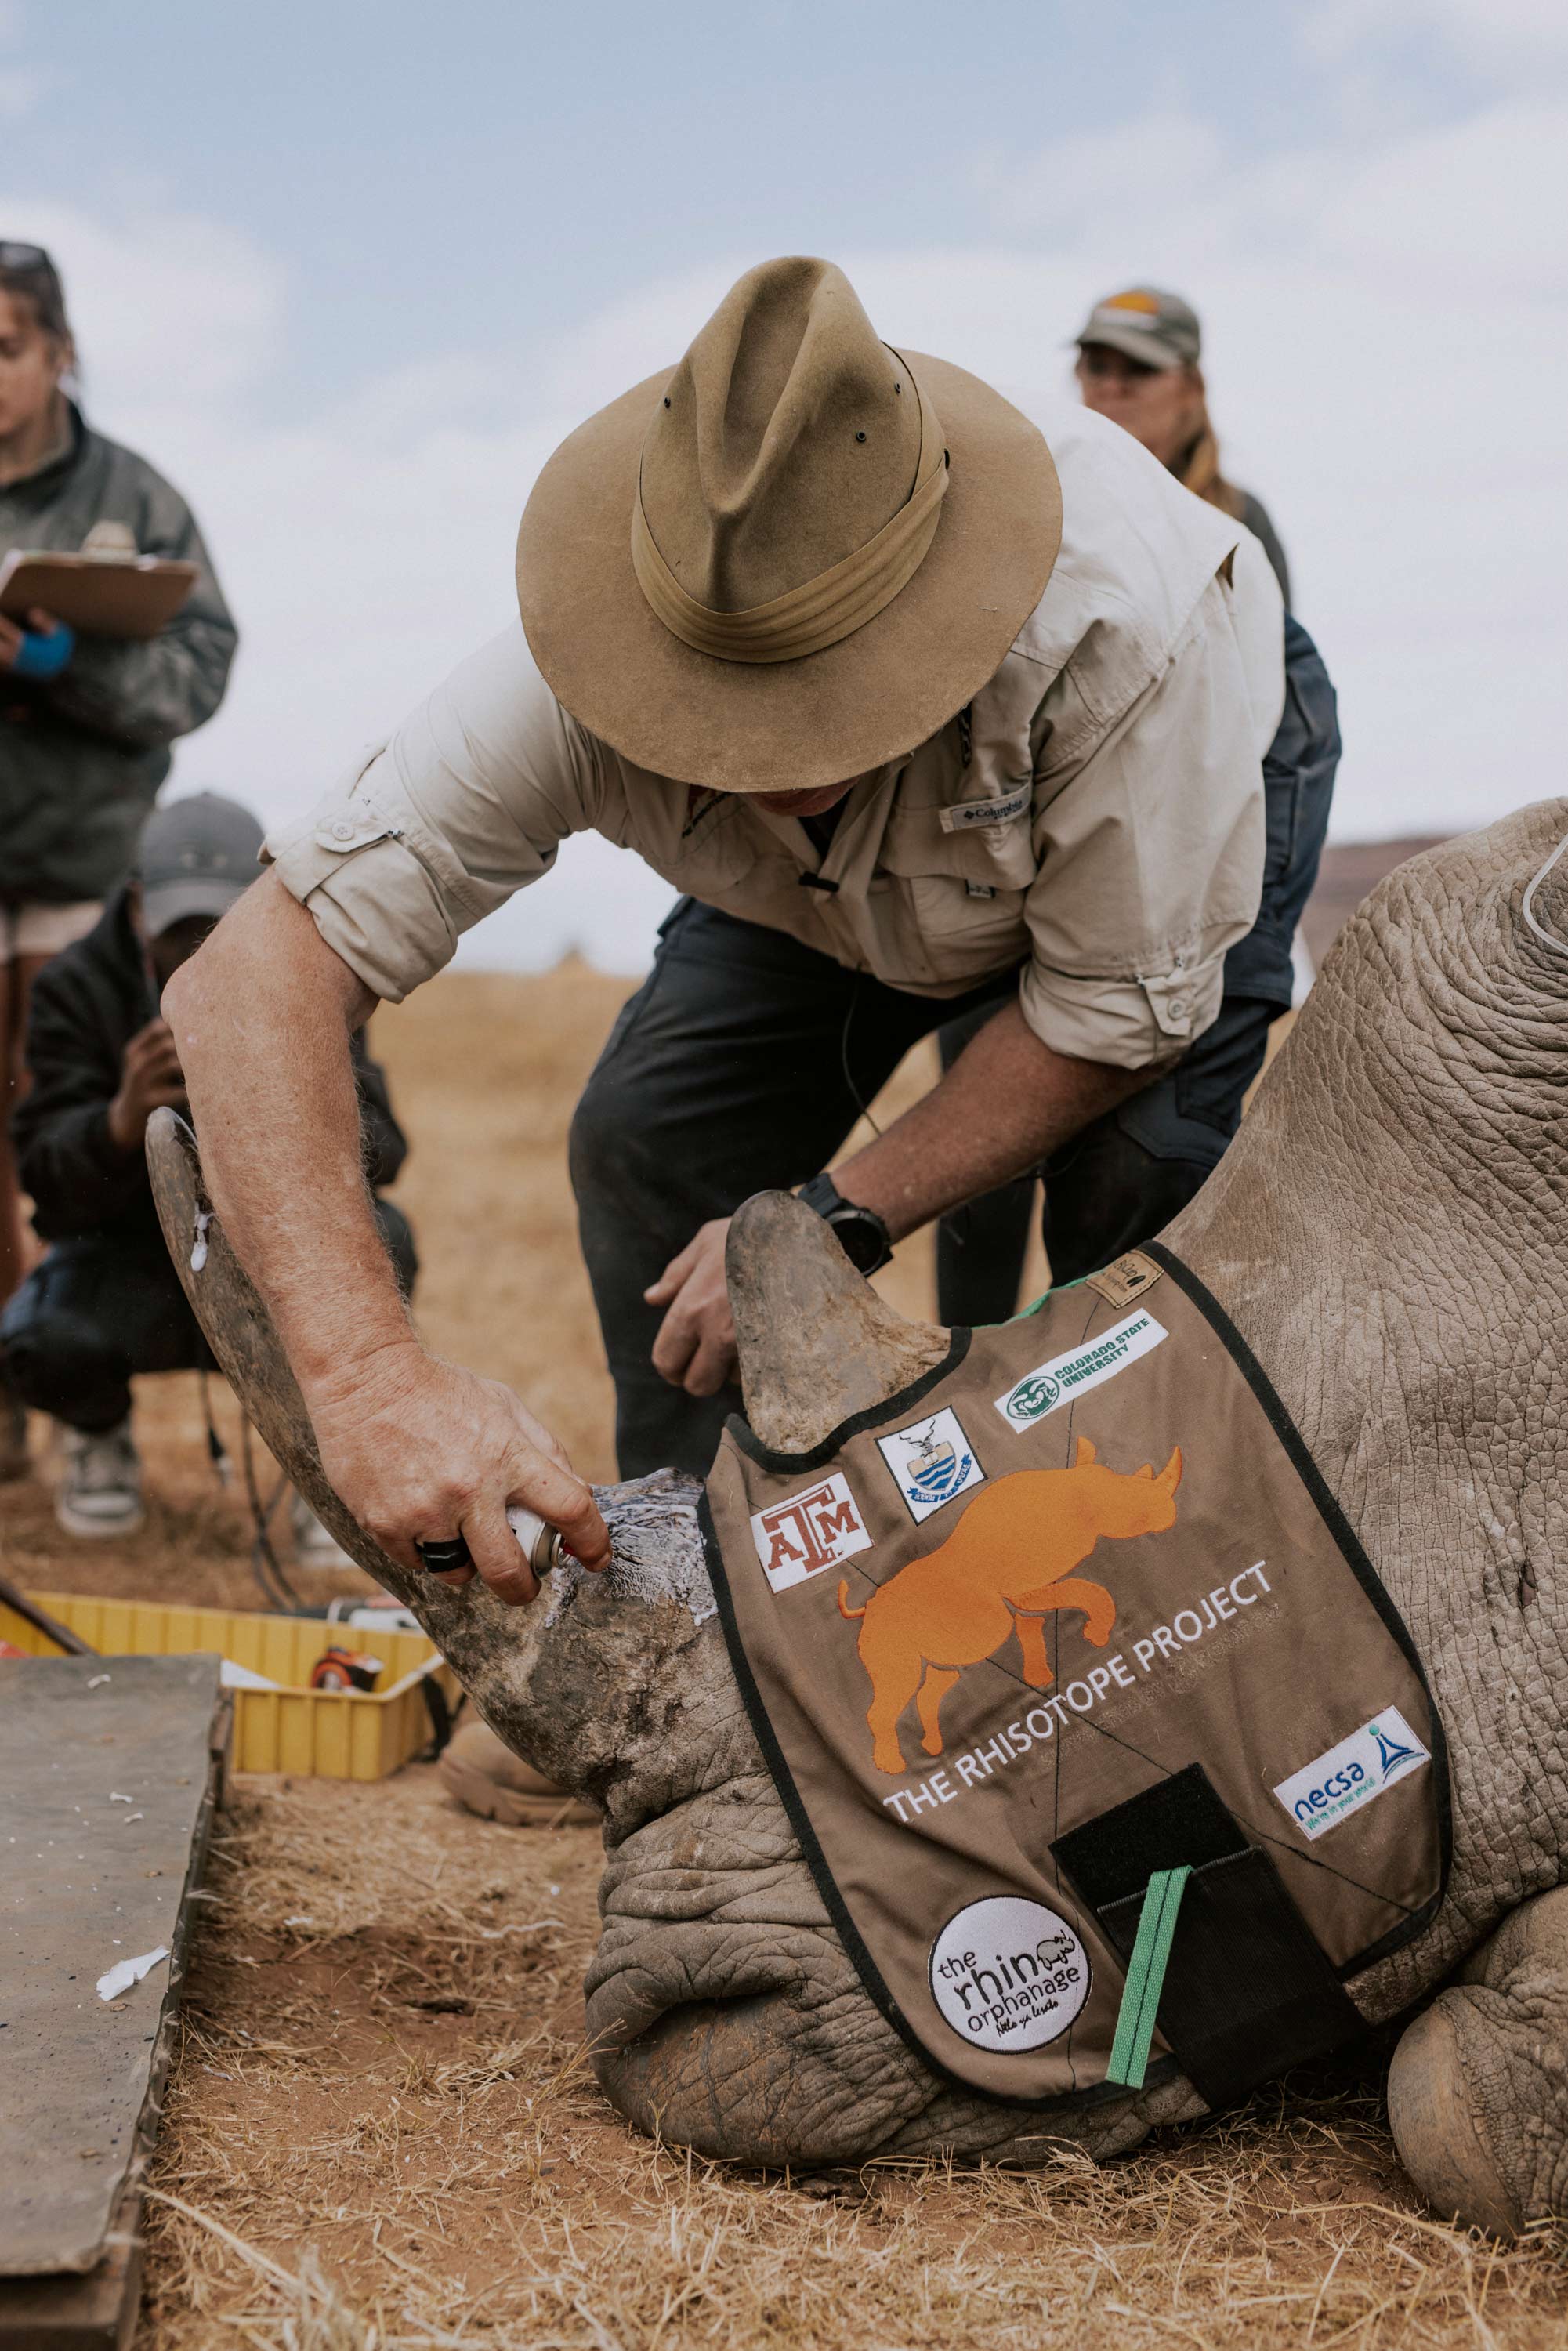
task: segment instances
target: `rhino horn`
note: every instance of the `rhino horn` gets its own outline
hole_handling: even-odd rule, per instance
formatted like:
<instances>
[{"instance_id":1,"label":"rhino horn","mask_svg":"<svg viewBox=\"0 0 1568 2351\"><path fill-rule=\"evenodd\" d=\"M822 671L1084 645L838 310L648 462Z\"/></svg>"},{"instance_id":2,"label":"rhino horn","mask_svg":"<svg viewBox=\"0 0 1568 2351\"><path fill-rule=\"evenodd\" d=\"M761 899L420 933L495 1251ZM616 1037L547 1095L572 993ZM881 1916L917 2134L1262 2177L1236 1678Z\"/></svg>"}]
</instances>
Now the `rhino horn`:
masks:
<instances>
[{"instance_id":1,"label":"rhino horn","mask_svg":"<svg viewBox=\"0 0 1568 2351\"><path fill-rule=\"evenodd\" d=\"M1169 1494L1174 1495L1179 1486L1183 1472L1183 1458L1179 1446L1173 1448L1172 1455L1153 1482Z\"/></svg>"},{"instance_id":2,"label":"rhino horn","mask_svg":"<svg viewBox=\"0 0 1568 2351\"><path fill-rule=\"evenodd\" d=\"M326 1479L304 1402L266 1307L229 1244L205 1192L195 1134L172 1109L156 1109L148 1124L145 1147L152 1191L165 1241L197 1321L241 1405L287 1478L356 1563L388 1588L398 1592L409 1580L348 1512Z\"/></svg>"},{"instance_id":3,"label":"rhino horn","mask_svg":"<svg viewBox=\"0 0 1568 2351\"><path fill-rule=\"evenodd\" d=\"M1085 1436L1081 1435L1077 1437L1073 1464L1077 1468L1094 1464L1097 1460L1097 1452L1094 1444Z\"/></svg>"},{"instance_id":4,"label":"rhino horn","mask_svg":"<svg viewBox=\"0 0 1568 2351\"><path fill-rule=\"evenodd\" d=\"M899 1316L851 1265L825 1222L790 1194L763 1191L745 1202L731 1220L727 1250L727 1273L747 1415L762 1443L783 1453L810 1450L846 1420L882 1403L945 1360L951 1343L948 1332Z\"/></svg>"},{"instance_id":5,"label":"rhino horn","mask_svg":"<svg viewBox=\"0 0 1568 2351\"><path fill-rule=\"evenodd\" d=\"M1154 1478L1152 1464L1146 1462L1132 1474L1137 1479L1152 1481Z\"/></svg>"}]
</instances>

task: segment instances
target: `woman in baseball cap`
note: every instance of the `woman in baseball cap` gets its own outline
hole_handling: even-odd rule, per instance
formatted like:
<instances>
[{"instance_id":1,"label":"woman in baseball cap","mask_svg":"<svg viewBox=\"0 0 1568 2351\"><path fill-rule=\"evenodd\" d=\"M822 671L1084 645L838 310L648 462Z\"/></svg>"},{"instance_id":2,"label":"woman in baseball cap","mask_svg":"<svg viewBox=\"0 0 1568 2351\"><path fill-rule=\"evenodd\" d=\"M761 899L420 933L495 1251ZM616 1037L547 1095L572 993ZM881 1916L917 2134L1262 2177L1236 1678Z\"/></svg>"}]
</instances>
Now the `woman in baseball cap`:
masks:
<instances>
[{"instance_id":1,"label":"woman in baseball cap","mask_svg":"<svg viewBox=\"0 0 1568 2351\"><path fill-rule=\"evenodd\" d=\"M1139 285L1096 302L1077 339L1077 376L1084 404L1124 428L1194 494L1245 523L1262 544L1289 611L1291 594L1286 555L1262 501L1230 483L1221 472L1218 443L1207 413L1198 317L1185 298L1167 291ZM973 1325L1005 1321L1018 1307L1037 1182L1031 1174L941 1219L936 1242L939 1315L946 1323ZM1288 639L1299 663L1312 662L1298 676L1299 705L1314 711L1329 780L1312 825L1303 830L1301 869L1291 880L1291 904L1314 872L1333 768L1325 747L1333 741L1332 691L1303 631ZM939 1033L943 1070L951 1067L980 1023L973 1019L955 1021ZM1291 840L1297 827L1275 808L1270 816L1270 839ZM1282 850L1270 869L1279 876L1285 871Z\"/></svg>"},{"instance_id":2,"label":"woman in baseball cap","mask_svg":"<svg viewBox=\"0 0 1568 2351\"><path fill-rule=\"evenodd\" d=\"M1197 314L1180 296L1155 287L1135 286L1096 302L1076 340L1079 354L1076 371L1084 404L1125 428L1196 495L1245 523L1262 543L1290 610L1291 596L1286 556L1267 511L1257 496L1230 484L1221 472L1218 443L1207 413L1205 381L1200 367L1201 330Z\"/></svg>"}]
</instances>

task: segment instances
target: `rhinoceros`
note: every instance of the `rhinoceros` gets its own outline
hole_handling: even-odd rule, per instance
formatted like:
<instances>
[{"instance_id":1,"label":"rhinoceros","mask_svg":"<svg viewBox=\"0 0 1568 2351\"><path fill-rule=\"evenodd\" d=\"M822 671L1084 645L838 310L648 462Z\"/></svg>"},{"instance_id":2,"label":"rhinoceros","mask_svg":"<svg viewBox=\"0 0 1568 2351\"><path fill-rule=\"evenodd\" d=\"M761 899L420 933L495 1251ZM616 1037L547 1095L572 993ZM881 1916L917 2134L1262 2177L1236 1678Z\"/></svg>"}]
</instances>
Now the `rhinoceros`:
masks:
<instances>
[{"instance_id":1,"label":"rhinoceros","mask_svg":"<svg viewBox=\"0 0 1568 2351\"><path fill-rule=\"evenodd\" d=\"M1451 1742L1455 1854L1444 1904L1421 1938L1349 1983L1355 2007L1373 2023L1408 2016L1389 2073L1391 2126L1406 2168L1435 2210L1505 2233L1568 2204L1568 1653L1565 1320L1568 1315L1568 855L1552 862L1568 822L1568 800L1541 804L1400 867L1364 905L1336 946L1238 1138L1210 1182L1163 1237L1216 1293L1270 1375L1418 1645ZM930 2072L867 1997L817 1893L751 1730L715 1614L689 1478L665 1472L599 1490L615 1559L598 1577L562 1564L531 1610L417 1579L383 1555L325 1485L299 1396L259 1301L214 1221L195 1222L209 1217L193 1140L162 1111L148 1139L164 1228L220 1362L278 1458L352 1556L413 1610L505 1742L604 1813L602 1932L586 1982L586 2022L599 2084L628 2123L714 2157L817 2167L884 2157L1040 2162L1065 2139L1103 2158L1205 2110L1181 2081L1074 2114L1044 2116L972 2096ZM943 1359L947 1334L899 1318L848 1265L824 1225L787 1194L765 1193L735 1216L727 1264L749 1420L767 1444L800 1452Z\"/></svg>"}]
</instances>

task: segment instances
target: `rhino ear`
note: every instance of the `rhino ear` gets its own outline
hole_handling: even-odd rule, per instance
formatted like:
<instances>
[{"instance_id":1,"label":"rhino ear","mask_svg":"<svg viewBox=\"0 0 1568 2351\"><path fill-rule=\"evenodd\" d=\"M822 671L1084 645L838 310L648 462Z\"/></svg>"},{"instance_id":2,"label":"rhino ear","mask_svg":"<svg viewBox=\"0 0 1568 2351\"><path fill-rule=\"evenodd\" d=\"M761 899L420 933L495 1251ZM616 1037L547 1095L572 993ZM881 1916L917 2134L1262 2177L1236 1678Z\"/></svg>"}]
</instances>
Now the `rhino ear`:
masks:
<instances>
[{"instance_id":1,"label":"rhino ear","mask_svg":"<svg viewBox=\"0 0 1568 2351\"><path fill-rule=\"evenodd\" d=\"M1155 1484L1173 1496L1179 1486L1183 1472L1183 1458L1179 1446L1175 1447L1167 1462L1155 1479Z\"/></svg>"},{"instance_id":2,"label":"rhino ear","mask_svg":"<svg viewBox=\"0 0 1568 2351\"><path fill-rule=\"evenodd\" d=\"M753 1430L765 1445L785 1452L809 1451L845 1420L881 1404L943 1361L952 1344L948 1332L902 1318L853 1269L824 1220L789 1194L764 1191L744 1203L732 1218L727 1249L727 1275L747 1411Z\"/></svg>"},{"instance_id":3,"label":"rhino ear","mask_svg":"<svg viewBox=\"0 0 1568 2351\"><path fill-rule=\"evenodd\" d=\"M1094 1444L1085 1436L1080 1435L1077 1439L1073 1464L1075 1468L1094 1464L1098 1458Z\"/></svg>"}]
</instances>

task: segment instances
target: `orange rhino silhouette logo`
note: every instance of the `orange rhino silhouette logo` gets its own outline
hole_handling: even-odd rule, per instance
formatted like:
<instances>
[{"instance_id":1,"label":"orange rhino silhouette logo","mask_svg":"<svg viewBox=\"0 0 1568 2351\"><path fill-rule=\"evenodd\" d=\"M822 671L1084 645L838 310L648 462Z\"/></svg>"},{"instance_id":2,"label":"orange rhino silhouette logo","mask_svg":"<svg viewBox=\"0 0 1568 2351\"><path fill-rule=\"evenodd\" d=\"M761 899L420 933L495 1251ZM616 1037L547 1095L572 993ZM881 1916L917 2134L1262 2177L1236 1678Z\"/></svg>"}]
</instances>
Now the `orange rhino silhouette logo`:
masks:
<instances>
[{"instance_id":1,"label":"orange rhino silhouette logo","mask_svg":"<svg viewBox=\"0 0 1568 2351\"><path fill-rule=\"evenodd\" d=\"M978 1493L947 1539L936 1551L910 1562L859 1609L849 1608L847 1578L839 1583L839 1608L846 1621L862 1620L857 1650L871 1679L873 1696L868 1714L876 1768L894 1775L905 1770L897 1728L905 1705L917 1694L923 1749L933 1757L943 1752L938 1709L964 1667L992 1656L1016 1629L1027 1683L1042 1689L1054 1679L1045 1651L1042 1614L1070 1608L1084 1612L1084 1638L1103 1648L1116 1622L1116 1603L1103 1586L1069 1573L1087 1558L1101 1537L1129 1538L1173 1526L1183 1465L1179 1447L1157 1476L1148 1463L1134 1474L1118 1473L1098 1463L1094 1445L1080 1436L1071 1468L1009 1474Z\"/></svg>"}]
</instances>

